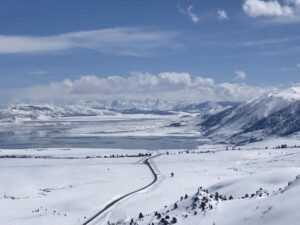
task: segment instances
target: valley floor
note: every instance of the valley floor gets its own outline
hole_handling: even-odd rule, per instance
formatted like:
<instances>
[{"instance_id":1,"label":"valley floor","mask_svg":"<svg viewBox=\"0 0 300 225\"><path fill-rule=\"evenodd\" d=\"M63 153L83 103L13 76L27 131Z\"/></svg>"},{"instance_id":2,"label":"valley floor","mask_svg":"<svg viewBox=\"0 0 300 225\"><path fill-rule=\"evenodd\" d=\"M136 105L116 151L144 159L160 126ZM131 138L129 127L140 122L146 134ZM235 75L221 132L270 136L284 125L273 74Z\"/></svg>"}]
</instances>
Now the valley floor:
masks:
<instances>
[{"instance_id":1,"label":"valley floor","mask_svg":"<svg viewBox=\"0 0 300 225\"><path fill-rule=\"evenodd\" d=\"M0 175L0 224L23 225L82 224L106 205L115 199L149 184L153 181L153 175L147 166L141 162L150 155L163 154L155 158L148 160L158 175L158 181L148 188L127 197L110 208L90 224L104 224L111 223L128 224L132 217L137 224L159 223L153 212L157 211L165 216L176 217L178 224L234 225L241 224L281 224L297 225L300 218L298 211L300 204L300 180L295 178L300 174L300 141L285 139L276 139L233 148L229 146L221 145L206 145L194 150L172 150L164 151L92 149L50 149L0 150L0 157L1 166ZM188 205L194 200L190 197L196 193L199 187L207 189L208 193L232 196L233 200L221 201L211 200L213 208L202 211L198 208L191 210ZM276 147L283 144L287 144L289 148L277 149ZM246 194L250 195L258 192L263 194L244 198ZM185 200L179 200L185 195L190 196ZM145 216L140 219L138 217L140 212ZM175 201L179 208L173 208Z\"/></svg>"}]
</instances>

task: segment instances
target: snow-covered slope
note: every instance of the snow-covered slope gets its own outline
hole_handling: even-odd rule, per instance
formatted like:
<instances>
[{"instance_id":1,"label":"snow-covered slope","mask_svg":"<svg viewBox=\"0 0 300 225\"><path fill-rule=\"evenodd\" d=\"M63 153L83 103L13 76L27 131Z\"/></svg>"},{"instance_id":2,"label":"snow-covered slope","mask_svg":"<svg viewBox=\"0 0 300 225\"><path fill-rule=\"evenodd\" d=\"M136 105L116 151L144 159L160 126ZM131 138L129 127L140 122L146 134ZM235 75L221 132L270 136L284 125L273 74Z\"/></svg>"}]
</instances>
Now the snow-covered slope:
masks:
<instances>
[{"instance_id":1,"label":"snow-covered slope","mask_svg":"<svg viewBox=\"0 0 300 225\"><path fill-rule=\"evenodd\" d=\"M213 193L209 193L207 190L200 188L197 193L190 197L186 196L177 201L172 205L156 211L151 214L144 215L141 213L137 218L133 218L129 221L125 222L120 221L112 224L127 225L145 225L149 224L158 225L164 225L173 224L188 225L192 224L205 225L209 224L216 225L220 224L225 225L238 225L242 224L249 225L257 224L272 225L293 224L297 224L300 218L300 214L296 210L300 203L300 198L299 194L300 188L300 176L297 176L295 180L289 183L283 190L279 190L273 193L269 193L261 188L251 195L246 195L240 198L227 197L217 192Z\"/></svg>"},{"instance_id":2,"label":"snow-covered slope","mask_svg":"<svg viewBox=\"0 0 300 225\"><path fill-rule=\"evenodd\" d=\"M209 117L205 121L200 124L206 135L214 139L224 140L228 138L235 142L241 142L260 139L265 136L272 135L285 135L293 133L299 129L299 105L298 101L300 100L300 87L294 87L278 93L267 95L239 105L234 106ZM288 120L290 127L283 127L288 125L287 124L282 124ZM273 127L276 123L276 127L274 130Z\"/></svg>"},{"instance_id":3,"label":"snow-covered slope","mask_svg":"<svg viewBox=\"0 0 300 225\"><path fill-rule=\"evenodd\" d=\"M259 121L245 131L246 132L262 131L263 130L265 134L270 135L279 135L283 136L292 134L300 131L300 101L296 101L296 102L291 104L287 107L270 115L267 117Z\"/></svg>"}]
</instances>

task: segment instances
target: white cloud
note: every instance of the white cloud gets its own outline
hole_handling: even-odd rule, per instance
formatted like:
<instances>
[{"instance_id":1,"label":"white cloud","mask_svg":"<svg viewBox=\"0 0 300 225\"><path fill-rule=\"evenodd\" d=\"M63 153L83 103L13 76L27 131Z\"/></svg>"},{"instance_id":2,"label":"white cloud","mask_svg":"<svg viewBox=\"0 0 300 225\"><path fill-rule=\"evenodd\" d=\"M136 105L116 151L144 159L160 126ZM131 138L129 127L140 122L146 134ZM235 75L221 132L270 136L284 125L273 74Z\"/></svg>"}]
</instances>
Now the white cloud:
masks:
<instances>
[{"instance_id":1,"label":"white cloud","mask_svg":"<svg viewBox=\"0 0 300 225\"><path fill-rule=\"evenodd\" d=\"M34 75L45 75L51 73L49 71L43 70L35 70L37 71L33 71L29 72L29 74Z\"/></svg>"},{"instance_id":2,"label":"white cloud","mask_svg":"<svg viewBox=\"0 0 300 225\"><path fill-rule=\"evenodd\" d=\"M298 37L283 37L279 38L275 38L259 40L255 40L247 41L235 44L238 46L251 47L261 47L265 48L267 46L278 46L287 44L291 45L296 42L299 42L300 38Z\"/></svg>"},{"instance_id":3,"label":"white cloud","mask_svg":"<svg viewBox=\"0 0 300 225\"><path fill-rule=\"evenodd\" d=\"M237 81L245 80L247 77L247 75L244 71L240 70L236 70L238 71L235 71L235 76L236 74L235 79Z\"/></svg>"},{"instance_id":4,"label":"white cloud","mask_svg":"<svg viewBox=\"0 0 300 225\"><path fill-rule=\"evenodd\" d=\"M277 0L245 0L244 4L243 5L243 11L250 17L256 18L261 17L268 18L270 21L275 22L296 22L300 21L300 1L298 0L285 0L281 2Z\"/></svg>"},{"instance_id":5,"label":"white cloud","mask_svg":"<svg viewBox=\"0 0 300 225\"><path fill-rule=\"evenodd\" d=\"M237 101L248 100L277 89L273 87L262 87L252 86L240 83L217 83L211 78L199 76L193 76L188 73L165 72L160 74L136 73L127 77L115 76L100 77L92 75L84 76L76 80L67 79L61 82L56 82L45 85L41 85L23 89L11 90L11 101L34 102L61 102L81 100L136 100L155 99L177 101L209 101L207 100L218 101L228 100Z\"/></svg>"},{"instance_id":6,"label":"white cloud","mask_svg":"<svg viewBox=\"0 0 300 225\"><path fill-rule=\"evenodd\" d=\"M298 63L297 65L297 69L298 67L300 70L300 63Z\"/></svg>"},{"instance_id":7,"label":"white cloud","mask_svg":"<svg viewBox=\"0 0 300 225\"><path fill-rule=\"evenodd\" d=\"M193 22L196 23L199 21L199 17L194 13L192 11L193 5L190 5L187 10L187 13Z\"/></svg>"},{"instance_id":8,"label":"white cloud","mask_svg":"<svg viewBox=\"0 0 300 225\"><path fill-rule=\"evenodd\" d=\"M226 11L224 10L218 9L217 14L217 18L220 20L229 20L229 17Z\"/></svg>"},{"instance_id":9,"label":"white cloud","mask_svg":"<svg viewBox=\"0 0 300 225\"><path fill-rule=\"evenodd\" d=\"M129 55L136 55L134 56L146 55L156 50L163 48L180 48L181 46L176 40L179 35L177 32L153 30L154 29L136 28L123 27L121 28L116 28L66 33L50 36L16 36L0 35L0 54L27 53L41 53L77 49L88 49L110 54Z\"/></svg>"},{"instance_id":10,"label":"white cloud","mask_svg":"<svg viewBox=\"0 0 300 225\"><path fill-rule=\"evenodd\" d=\"M179 4L178 6L178 9L180 13L187 16L191 19L193 23L195 23L199 22L200 19L197 14L196 14L192 11L193 7L193 5L189 5L186 9L182 8Z\"/></svg>"},{"instance_id":11,"label":"white cloud","mask_svg":"<svg viewBox=\"0 0 300 225\"><path fill-rule=\"evenodd\" d=\"M281 5L277 0L273 1L257 0L246 0L243 6L243 9L247 15L252 16L250 17L270 16L291 16L293 13L293 9L289 6L285 5Z\"/></svg>"}]
</instances>

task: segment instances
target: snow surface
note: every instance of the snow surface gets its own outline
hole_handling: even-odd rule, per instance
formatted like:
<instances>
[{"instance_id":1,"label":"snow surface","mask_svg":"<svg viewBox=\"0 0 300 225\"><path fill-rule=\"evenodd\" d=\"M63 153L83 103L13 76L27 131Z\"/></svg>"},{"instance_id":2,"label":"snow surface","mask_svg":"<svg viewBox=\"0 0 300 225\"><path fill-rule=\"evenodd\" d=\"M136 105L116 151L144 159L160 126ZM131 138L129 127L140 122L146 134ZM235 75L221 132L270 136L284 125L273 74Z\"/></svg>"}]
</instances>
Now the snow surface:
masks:
<instances>
[{"instance_id":1,"label":"snow surface","mask_svg":"<svg viewBox=\"0 0 300 225\"><path fill-rule=\"evenodd\" d=\"M38 156L69 157L83 157L78 159L71 159L59 158L55 159L39 158L0 158L1 165L0 176L1 181L0 190L0 224L14 225L69 224L81 224L90 216L95 213L108 202L109 202L121 195L131 191L149 183L152 179L152 175L145 165L137 163L141 158L86 158L86 156L102 156L121 153L125 155L127 150L118 151L112 150L101 151L93 149L31 149L27 150L1 150L0 156L12 155L19 156L25 155ZM129 154L138 153L132 150L127 152Z\"/></svg>"},{"instance_id":2,"label":"snow surface","mask_svg":"<svg viewBox=\"0 0 300 225\"><path fill-rule=\"evenodd\" d=\"M291 146L298 145L299 141L291 139L272 139L262 142L241 146L213 145L204 145L194 150L162 150L158 152L141 150L111 149L73 149L69 148L43 149L0 150L0 159L1 163L0 178L3 182L0 187L0 224L26 225L81 224L114 199L149 184L153 179L151 172L141 161L144 157L115 157L119 155L137 155L141 153L164 154L150 161L158 175L158 181L148 189L132 195L118 203L103 214L93 224L105 224L118 221L122 224L128 224L132 217L141 225L151 222L158 224L158 220L153 216L155 211L177 218L179 224L229 224L233 225L244 224L271 224L280 225L285 224L296 225L299 218L298 207L300 203L299 193L300 189L299 178L295 179L300 173L300 148ZM196 195L200 197L207 196L216 192L228 196L232 195L234 199L225 201L210 199L209 202L214 208L206 208L204 212L199 208L201 201L198 202L197 215L193 215L195 210L191 208ZM247 194L257 193L261 188L262 197L256 195L252 198L242 198ZM208 194L204 192L196 193L199 187L207 188ZM282 144L288 144L289 148L279 149L274 148ZM140 211L146 216L141 221L137 218ZM184 200L180 200L186 193L189 197ZM173 209L175 201L178 205L178 209Z\"/></svg>"},{"instance_id":3,"label":"snow surface","mask_svg":"<svg viewBox=\"0 0 300 225\"><path fill-rule=\"evenodd\" d=\"M160 224L153 213L157 211L178 219L178 224L244 224L297 224L299 216L297 209L300 204L300 199L296 194L300 189L300 185L291 186L292 191L286 191L282 193L279 190L284 188L300 174L300 148L272 149L271 145L277 146L270 141L244 146L242 150L228 150L219 148L205 153L201 148L194 153L170 155L164 155L153 160L160 172L159 183L146 192L140 193L119 204L111 211L107 213L100 224L106 224L106 221L123 223L134 218L137 223L141 225L151 223ZM207 188L209 193L219 193L228 196L232 195L234 200L218 202L212 210L202 212L199 208L196 216L193 211L186 210L186 204L191 204L192 198L189 203L178 200L186 194L193 196L199 187ZM257 196L250 198L241 198L247 194L254 194L262 188L262 193L269 193L261 197ZM140 212L147 216L141 220L137 219ZM175 202L179 204L178 210L172 209ZM175 176L171 177L170 172L174 172ZM187 213L189 218L184 218ZM266 145L270 149L265 149Z\"/></svg>"}]
</instances>

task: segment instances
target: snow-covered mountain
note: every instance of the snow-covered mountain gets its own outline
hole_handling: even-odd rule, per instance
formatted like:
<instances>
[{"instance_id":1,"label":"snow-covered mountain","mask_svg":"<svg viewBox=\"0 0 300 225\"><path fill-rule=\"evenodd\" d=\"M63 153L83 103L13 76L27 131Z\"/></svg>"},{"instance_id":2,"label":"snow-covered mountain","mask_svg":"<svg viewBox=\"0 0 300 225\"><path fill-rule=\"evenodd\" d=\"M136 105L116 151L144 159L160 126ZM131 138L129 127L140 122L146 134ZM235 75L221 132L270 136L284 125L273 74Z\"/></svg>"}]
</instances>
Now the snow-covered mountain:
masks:
<instances>
[{"instance_id":1,"label":"snow-covered mountain","mask_svg":"<svg viewBox=\"0 0 300 225\"><path fill-rule=\"evenodd\" d=\"M32 105L23 104L17 105L4 106L0 108L0 121L11 122L16 121L45 120L58 118L62 117L85 116L109 115L114 115L118 113L109 110L103 109L93 108L87 105L80 104L78 105L69 105L65 106L51 105Z\"/></svg>"},{"instance_id":2,"label":"snow-covered mountain","mask_svg":"<svg viewBox=\"0 0 300 225\"><path fill-rule=\"evenodd\" d=\"M274 113L273 113L267 117L259 121L249 128L244 131L247 132L252 132L257 131L264 130L265 134L272 135L272 134L283 135L283 136L295 133L300 131L300 100L293 103L291 104L287 107Z\"/></svg>"},{"instance_id":3,"label":"snow-covered mountain","mask_svg":"<svg viewBox=\"0 0 300 225\"><path fill-rule=\"evenodd\" d=\"M154 100L136 101L107 101L79 102L75 104L65 105L44 104L42 105L17 104L16 105L4 106L0 108L0 121L11 122L29 120L45 120L67 117L89 116L137 114L160 115L166 116L171 115L178 115L178 119L174 119L172 126L182 125L199 125L199 129L204 137L209 138L214 142L244 143L261 140L267 137L274 136L286 136L300 132L300 87L294 87L277 93L271 93L261 97L244 103L226 102L174 102Z\"/></svg>"},{"instance_id":4,"label":"snow-covered mountain","mask_svg":"<svg viewBox=\"0 0 300 225\"><path fill-rule=\"evenodd\" d=\"M226 109L238 104L239 103L233 102L216 102L208 101L206 102L192 102L182 103L178 104L173 107L173 110L177 111L192 112L210 112L211 114L215 114L215 113Z\"/></svg>"},{"instance_id":5,"label":"snow-covered mountain","mask_svg":"<svg viewBox=\"0 0 300 225\"><path fill-rule=\"evenodd\" d=\"M203 129L204 135L210 137L215 140L224 141L228 139L233 142L244 142L262 139L267 136L274 135L288 135L296 132L300 130L299 115L300 87L294 87L278 93L270 94L248 102L236 105L209 117L204 121L200 123L201 128Z\"/></svg>"},{"instance_id":6,"label":"snow-covered mountain","mask_svg":"<svg viewBox=\"0 0 300 225\"><path fill-rule=\"evenodd\" d=\"M44 104L16 104L0 107L0 121L4 121L8 122L29 120L42 120L55 119L65 117L88 116L112 115L125 114L142 114L165 115L171 115L179 112L196 113L203 115L211 115L230 107L237 103L225 102L207 102L203 103L195 102L172 102L155 100L135 101L116 101L118 100L110 102L106 101L80 102L68 105Z\"/></svg>"}]
</instances>

